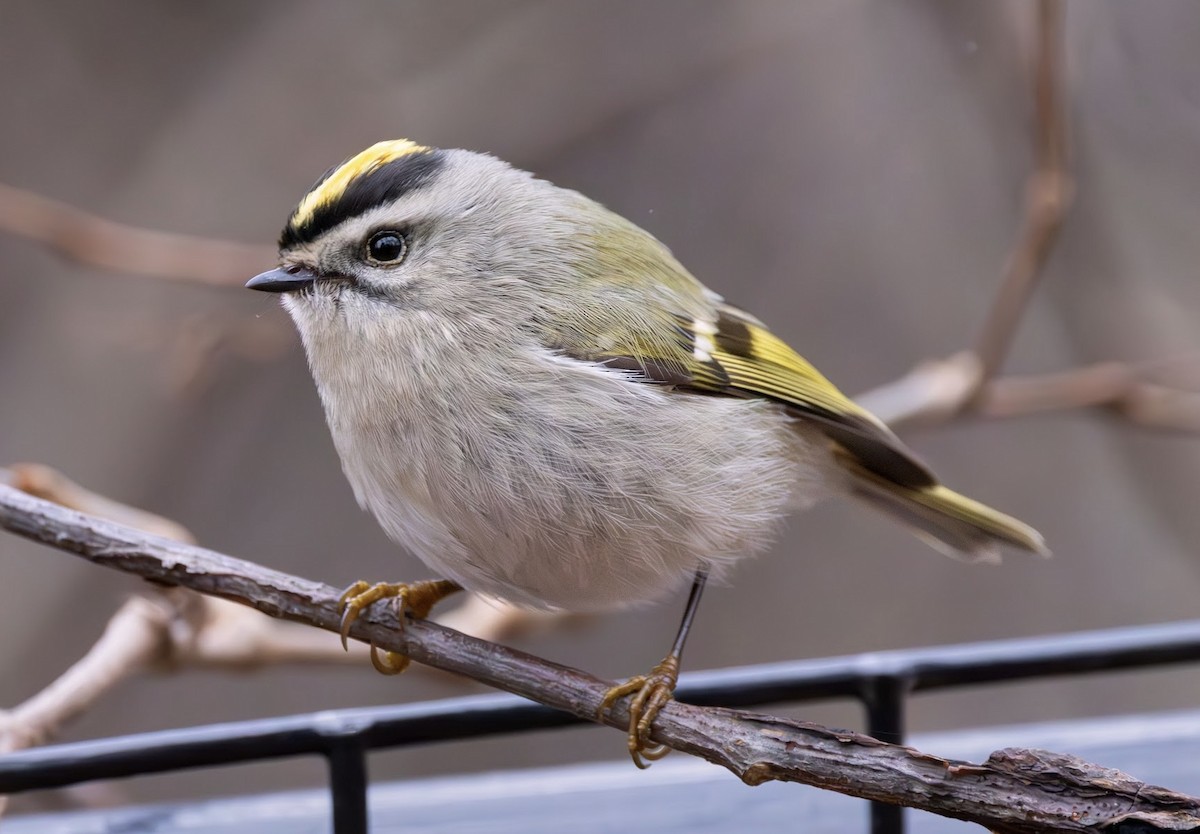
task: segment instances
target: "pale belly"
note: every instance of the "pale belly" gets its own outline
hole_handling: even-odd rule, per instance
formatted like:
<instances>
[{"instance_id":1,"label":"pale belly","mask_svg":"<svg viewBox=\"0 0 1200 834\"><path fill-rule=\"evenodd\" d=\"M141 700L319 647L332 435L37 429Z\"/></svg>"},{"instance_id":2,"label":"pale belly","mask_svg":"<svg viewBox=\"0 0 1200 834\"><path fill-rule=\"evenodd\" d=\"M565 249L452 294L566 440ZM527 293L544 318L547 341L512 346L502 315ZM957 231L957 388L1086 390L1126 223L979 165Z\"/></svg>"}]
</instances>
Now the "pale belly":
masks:
<instances>
[{"instance_id":1,"label":"pale belly","mask_svg":"<svg viewBox=\"0 0 1200 834\"><path fill-rule=\"evenodd\" d=\"M495 394L467 420L447 408L444 400L413 404L393 421L373 428L331 425L347 475L361 504L371 511L390 537L420 558L438 576L455 579L469 589L522 605L582 611L607 609L659 599L681 586L703 565L719 578L732 563L769 545L785 514L825 492L830 467L825 449L767 403L679 394L652 386L599 379L593 374L574 380L549 380L554 393L531 390L539 381L524 379L519 389Z\"/></svg>"}]
</instances>

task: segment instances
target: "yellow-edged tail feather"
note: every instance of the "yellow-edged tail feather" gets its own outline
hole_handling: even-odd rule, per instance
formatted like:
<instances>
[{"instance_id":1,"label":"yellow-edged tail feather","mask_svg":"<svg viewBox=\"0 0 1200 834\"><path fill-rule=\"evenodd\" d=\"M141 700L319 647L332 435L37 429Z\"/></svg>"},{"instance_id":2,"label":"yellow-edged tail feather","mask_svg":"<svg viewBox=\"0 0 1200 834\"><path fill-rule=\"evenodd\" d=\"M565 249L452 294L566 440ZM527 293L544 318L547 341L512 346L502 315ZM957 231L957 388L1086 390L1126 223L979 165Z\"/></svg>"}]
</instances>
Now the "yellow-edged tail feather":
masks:
<instances>
[{"instance_id":1,"label":"yellow-edged tail feather","mask_svg":"<svg viewBox=\"0 0 1200 834\"><path fill-rule=\"evenodd\" d=\"M852 495L900 521L936 549L955 558L976 562L998 562L1000 557L999 544L1008 545L1043 556L1051 555L1042 537L1036 530L1018 520L955 492L939 484L918 489L902 486L864 468L849 455L838 451L835 457L852 477Z\"/></svg>"}]
</instances>

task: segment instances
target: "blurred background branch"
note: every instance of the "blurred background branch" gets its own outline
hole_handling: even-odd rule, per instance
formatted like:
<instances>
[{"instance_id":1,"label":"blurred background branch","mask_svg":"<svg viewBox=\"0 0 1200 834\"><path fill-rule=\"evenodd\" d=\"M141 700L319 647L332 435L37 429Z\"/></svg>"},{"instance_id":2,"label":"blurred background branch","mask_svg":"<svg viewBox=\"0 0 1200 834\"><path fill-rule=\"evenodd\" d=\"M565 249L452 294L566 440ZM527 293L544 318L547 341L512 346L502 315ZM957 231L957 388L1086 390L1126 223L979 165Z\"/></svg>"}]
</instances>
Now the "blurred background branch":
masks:
<instances>
[{"instance_id":1,"label":"blurred background branch","mask_svg":"<svg viewBox=\"0 0 1200 834\"><path fill-rule=\"evenodd\" d=\"M988 388L1003 366L1029 302L1070 207L1074 187L1069 169L1067 103L1062 52L1063 3L1059 0L1035 0L1035 48L1033 52L1034 168L1026 178L1023 212L1018 235L973 350L943 360L921 362L909 375L866 392L856 399L895 429L908 424L941 422L978 408L990 394Z\"/></svg>"},{"instance_id":2,"label":"blurred background branch","mask_svg":"<svg viewBox=\"0 0 1200 834\"><path fill-rule=\"evenodd\" d=\"M275 248L152 230L114 222L78 208L23 189L0 183L0 231L42 244L58 254L83 264L113 272L176 281L187 281L219 286L240 286L253 275L275 261Z\"/></svg>"},{"instance_id":3,"label":"blurred background branch","mask_svg":"<svg viewBox=\"0 0 1200 834\"><path fill-rule=\"evenodd\" d=\"M999 290L990 308L975 347L981 366L975 394L1000 371L1071 205L1074 187L1069 165L1068 132L1068 102L1063 60L1063 0L1036 0L1033 98L1035 103L1034 147L1036 165L1026 181L1024 214L1018 239L1009 258Z\"/></svg>"},{"instance_id":4,"label":"blurred background branch","mask_svg":"<svg viewBox=\"0 0 1200 834\"><path fill-rule=\"evenodd\" d=\"M1200 375L1200 363L1195 356L1186 361L1191 391L1147 378L1162 362L1136 363L1104 362L1056 373L1008 378L998 376L1071 207L1075 186L1069 167L1069 125L1063 50L1064 3L1059 0L1037 0L1033 80L1035 164L1025 183L1025 199L1019 234L973 350L944 359L923 361L907 375L855 398L894 428L934 424L967 415L997 418L1084 408L1100 408L1139 426L1172 431L1200 432L1200 393L1195 384Z\"/></svg>"}]
</instances>

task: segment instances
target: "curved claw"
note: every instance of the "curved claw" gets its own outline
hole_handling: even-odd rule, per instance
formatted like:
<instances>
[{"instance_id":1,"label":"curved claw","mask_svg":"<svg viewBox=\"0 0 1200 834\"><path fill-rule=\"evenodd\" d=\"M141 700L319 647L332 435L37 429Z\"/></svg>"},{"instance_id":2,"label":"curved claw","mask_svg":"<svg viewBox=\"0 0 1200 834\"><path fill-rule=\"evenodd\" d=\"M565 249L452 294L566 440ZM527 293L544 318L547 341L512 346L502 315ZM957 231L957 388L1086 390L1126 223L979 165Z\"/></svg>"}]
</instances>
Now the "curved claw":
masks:
<instances>
[{"instance_id":1,"label":"curved claw","mask_svg":"<svg viewBox=\"0 0 1200 834\"><path fill-rule=\"evenodd\" d=\"M373 642L370 646L370 660L376 671L385 675L399 675L407 669L411 661L408 656L389 651L380 651Z\"/></svg>"},{"instance_id":2,"label":"curved claw","mask_svg":"<svg viewBox=\"0 0 1200 834\"><path fill-rule=\"evenodd\" d=\"M348 587L339 597L338 610L341 615L340 628L339 632L343 649L348 652L348 636L351 628L366 605L357 603L357 598L362 596L371 586L365 581L359 580Z\"/></svg>"},{"instance_id":3,"label":"curved claw","mask_svg":"<svg viewBox=\"0 0 1200 834\"><path fill-rule=\"evenodd\" d=\"M348 640L349 632L359 613L357 609L351 609L347 607L342 612L339 633L342 647L344 651L349 651L348 644Z\"/></svg>"},{"instance_id":4,"label":"curved claw","mask_svg":"<svg viewBox=\"0 0 1200 834\"><path fill-rule=\"evenodd\" d=\"M648 769L652 761L656 761L662 759L669 753L671 748L661 744L657 744L647 748L636 748L631 744L630 754L635 765L640 769Z\"/></svg>"}]
</instances>

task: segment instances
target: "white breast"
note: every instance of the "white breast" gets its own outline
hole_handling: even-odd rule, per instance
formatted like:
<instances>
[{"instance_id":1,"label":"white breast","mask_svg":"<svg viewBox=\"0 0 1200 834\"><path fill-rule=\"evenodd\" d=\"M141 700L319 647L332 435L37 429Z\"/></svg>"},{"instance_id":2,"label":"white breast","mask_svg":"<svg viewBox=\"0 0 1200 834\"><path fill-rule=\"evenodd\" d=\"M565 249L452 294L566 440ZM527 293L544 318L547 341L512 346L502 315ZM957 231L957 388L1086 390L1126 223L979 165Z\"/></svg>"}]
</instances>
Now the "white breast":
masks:
<instances>
[{"instance_id":1,"label":"white breast","mask_svg":"<svg viewBox=\"0 0 1200 834\"><path fill-rule=\"evenodd\" d=\"M310 344L310 357L342 464L359 500L393 539L413 552L438 575L457 580L467 588L526 605L591 611L657 599L681 585L704 563L718 576L733 562L766 546L789 509L821 494L830 468L824 446L797 431L792 422L769 403L689 394L630 380L621 373L543 353L446 357L444 352L464 349L450 340L425 339L409 343L402 368L386 361L334 376Z\"/></svg>"}]
</instances>

